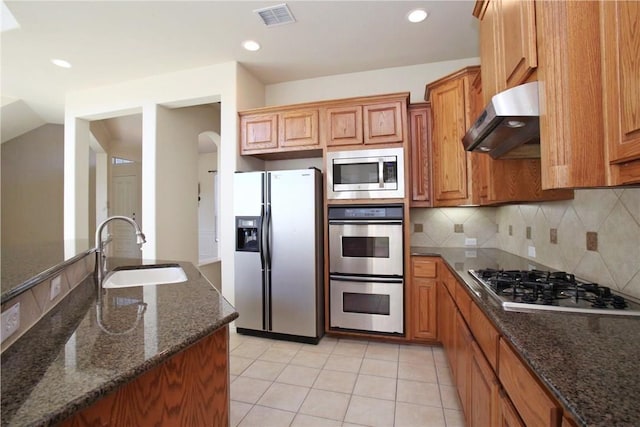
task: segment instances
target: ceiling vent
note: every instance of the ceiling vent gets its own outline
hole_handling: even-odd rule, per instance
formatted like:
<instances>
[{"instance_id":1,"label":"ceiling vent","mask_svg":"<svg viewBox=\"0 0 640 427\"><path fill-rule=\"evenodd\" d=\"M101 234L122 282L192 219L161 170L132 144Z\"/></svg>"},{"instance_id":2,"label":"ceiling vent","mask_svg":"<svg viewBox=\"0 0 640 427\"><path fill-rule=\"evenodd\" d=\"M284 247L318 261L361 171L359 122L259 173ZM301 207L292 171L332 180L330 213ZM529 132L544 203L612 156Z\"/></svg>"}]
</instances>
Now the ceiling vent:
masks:
<instances>
[{"instance_id":1,"label":"ceiling vent","mask_svg":"<svg viewBox=\"0 0 640 427\"><path fill-rule=\"evenodd\" d=\"M294 23L295 19L291 13L287 5L284 3L282 4L254 10L254 12L258 14L266 26L276 26L285 24Z\"/></svg>"}]
</instances>

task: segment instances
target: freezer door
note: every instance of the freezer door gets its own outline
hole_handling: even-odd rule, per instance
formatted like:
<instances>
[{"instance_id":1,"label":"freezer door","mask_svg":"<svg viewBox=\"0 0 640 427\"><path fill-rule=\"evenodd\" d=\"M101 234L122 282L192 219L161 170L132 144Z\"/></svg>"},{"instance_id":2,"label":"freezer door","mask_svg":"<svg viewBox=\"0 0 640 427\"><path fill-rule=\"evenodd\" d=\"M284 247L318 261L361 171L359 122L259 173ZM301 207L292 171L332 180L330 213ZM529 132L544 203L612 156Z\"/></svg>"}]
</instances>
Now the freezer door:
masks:
<instances>
[{"instance_id":1,"label":"freezer door","mask_svg":"<svg viewBox=\"0 0 640 427\"><path fill-rule=\"evenodd\" d=\"M261 254L257 252L240 252L236 251L234 263L235 281L235 307L239 314L236 324L237 327L255 330L265 330L265 324L264 307L266 288L263 278L263 273L261 265ZM255 173L235 173L234 178L234 215L237 217L241 216L245 217L250 216L257 217L261 215L264 173L257 172Z\"/></svg>"},{"instance_id":2,"label":"freezer door","mask_svg":"<svg viewBox=\"0 0 640 427\"><path fill-rule=\"evenodd\" d=\"M318 209L321 209L320 192L316 187L316 170L295 170L270 172L271 216L270 229L271 277L271 306L272 332L311 337L318 337L317 326L318 295L317 290L317 269L321 268L317 263L316 251L321 250L322 243L317 228Z\"/></svg>"}]
</instances>

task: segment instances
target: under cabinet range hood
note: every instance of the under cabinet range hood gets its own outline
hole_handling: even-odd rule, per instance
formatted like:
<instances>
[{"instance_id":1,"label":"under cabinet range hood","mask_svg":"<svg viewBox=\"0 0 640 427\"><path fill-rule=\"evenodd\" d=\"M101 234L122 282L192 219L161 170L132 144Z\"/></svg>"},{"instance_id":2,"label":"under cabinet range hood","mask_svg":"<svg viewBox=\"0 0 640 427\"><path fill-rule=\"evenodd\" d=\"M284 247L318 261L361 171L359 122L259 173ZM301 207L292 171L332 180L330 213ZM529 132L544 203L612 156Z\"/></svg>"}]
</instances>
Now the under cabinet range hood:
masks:
<instances>
[{"instance_id":1,"label":"under cabinet range hood","mask_svg":"<svg viewBox=\"0 0 640 427\"><path fill-rule=\"evenodd\" d=\"M489 154L493 159L524 158L540 158L539 138L540 134L539 119L538 82L530 82L512 88L499 93L492 97L491 101L465 135L462 140L465 150Z\"/></svg>"}]
</instances>

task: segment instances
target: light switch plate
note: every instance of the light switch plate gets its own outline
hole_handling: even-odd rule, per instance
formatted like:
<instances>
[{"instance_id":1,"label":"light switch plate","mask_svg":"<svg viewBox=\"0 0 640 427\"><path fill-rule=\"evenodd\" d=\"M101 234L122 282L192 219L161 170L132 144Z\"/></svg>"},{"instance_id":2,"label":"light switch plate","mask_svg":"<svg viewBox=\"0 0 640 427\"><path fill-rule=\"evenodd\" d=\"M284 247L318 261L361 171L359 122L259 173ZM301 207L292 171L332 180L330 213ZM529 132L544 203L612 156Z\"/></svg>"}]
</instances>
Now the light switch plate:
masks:
<instances>
[{"instance_id":1,"label":"light switch plate","mask_svg":"<svg viewBox=\"0 0 640 427\"><path fill-rule=\"evenodd\" d=\"M534 246L528 246L528 256L534 258L536 257L536 250Z\"/></svg>"},{"instance_id":2,"label":"light switch plate","mask_svg":"<svg viewBox=\"0 0 640 427\"><path fill-rule=\"evenodd\" d=\"M1 314L1 335L0 342L4 342L4 340L10 336L18 330L20 325L20 303L17 303L11 307Z\"/></svg>"},{"instance_id":3,"label":"light switch plate","mask_svg":"<svg viewBox=\"0 0 640 427\"><path fill-rule=\"evenodd\" d=\"M476 246L477 244L477 239L475 238L465 238L465 246Z\"/></svg>"}]
</instances>

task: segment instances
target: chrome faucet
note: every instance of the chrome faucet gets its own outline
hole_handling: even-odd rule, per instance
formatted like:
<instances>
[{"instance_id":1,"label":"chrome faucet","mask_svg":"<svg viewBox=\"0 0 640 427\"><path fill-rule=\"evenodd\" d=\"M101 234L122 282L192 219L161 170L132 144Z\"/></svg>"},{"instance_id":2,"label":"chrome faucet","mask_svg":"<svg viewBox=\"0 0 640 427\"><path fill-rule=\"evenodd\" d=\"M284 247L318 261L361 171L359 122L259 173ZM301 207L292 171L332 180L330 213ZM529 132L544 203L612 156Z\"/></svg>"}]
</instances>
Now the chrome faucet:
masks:
<instances>
[{"instance_id":1,"label":"chrome faucet","mask_svg":"<svg viewBox=\"0 0 640 427\"><path fill-rule=\"evenodd\" d=\"M95 241L96 253L97 257L96 262L97 278L98 286L101 287L104 276L106 272L106 256L104 253L104 247L101 235L104 227L112 220L122 220L129 223L134 227L136 235L136 243L140 245L146 242L145 236L140 229L137 223L131 218L124 216L112 216L100 223L96 230Z\"/></svg>"}]
</instances>

